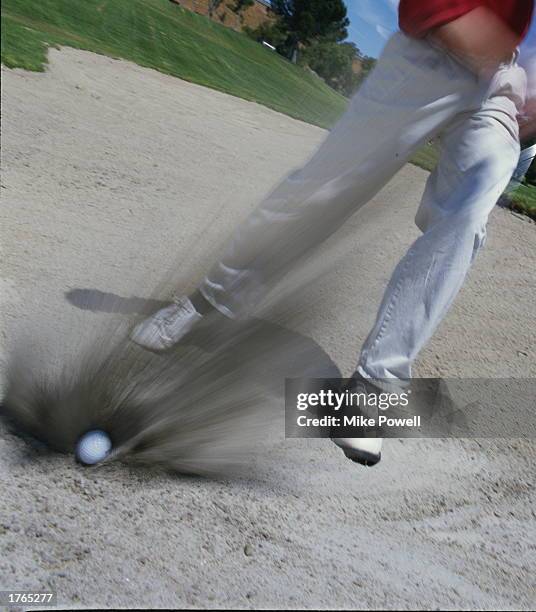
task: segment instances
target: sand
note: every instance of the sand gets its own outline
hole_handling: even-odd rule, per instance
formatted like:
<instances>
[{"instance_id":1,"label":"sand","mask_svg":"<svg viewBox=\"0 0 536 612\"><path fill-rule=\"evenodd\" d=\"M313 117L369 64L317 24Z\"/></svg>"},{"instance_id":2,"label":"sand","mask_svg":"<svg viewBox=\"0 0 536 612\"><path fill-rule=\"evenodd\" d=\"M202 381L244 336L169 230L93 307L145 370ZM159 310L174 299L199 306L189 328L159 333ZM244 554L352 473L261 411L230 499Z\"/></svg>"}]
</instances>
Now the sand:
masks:
<instances>
[{"instance_id":1,"label":"sand","mask_svg":"<svg viewBox=\"0 0 536 612\"><path fill-rule=\"evenodd\" d=\"M327 440L282 440L250 466L248 478L214 480L173 476L115 465L96 470L83 469L70 458L35 450L0 426L0 548L0 589L56 589L59 603L71 607L116 606L137 607L532 609L536 596L534 580L536 521L534 491L536 444L526 440L388 440L381 465L368 471L351 463ZM60 363L94 327L120 314L83 310L65 297L69 291L107 292L125 299L159 297L155 290L164 276L190 289L214 257L232 228L279 178L306 160L325 132L262 107L125 62L71 49L50 50L50 65L44 74L2 69L2 146L1 271L3 367L9 340L22 330L37 330L51 342L43 350ZM452 310L416 364L417 376L536 377L535 307L536 227L528 220L498 207L491 216L488 242ZM318 257L338 262L331 274L321 279L296 332L317 342L347 375L352 371L360 344L371 326L383 288L396 262L418 233L412 221L427 173L409 165L326 246Z\"/></svg>"}]
</instances>

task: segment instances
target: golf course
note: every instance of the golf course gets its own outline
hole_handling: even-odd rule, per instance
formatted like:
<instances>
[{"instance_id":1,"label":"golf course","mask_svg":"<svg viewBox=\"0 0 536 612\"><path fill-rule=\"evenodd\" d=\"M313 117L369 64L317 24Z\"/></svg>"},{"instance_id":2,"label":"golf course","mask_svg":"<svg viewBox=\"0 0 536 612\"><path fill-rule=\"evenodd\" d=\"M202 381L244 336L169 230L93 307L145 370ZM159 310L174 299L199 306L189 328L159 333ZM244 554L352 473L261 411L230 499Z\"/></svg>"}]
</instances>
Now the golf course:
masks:
<instances>
[{"instance_id":1,"label":"golf course","mask_svg":"<svg viewBox=\"0 0 536 612\"><path fill-rule=\"evenodd\" d=\"M43 71L47 62L47 47L65 45L131 61L143 66L265 105L295 118L323 127L330 127L346 107L346 99L326 85L322 80L245 36L166 0L46 0L35 3L22 0L5 0L2 4L2 62L5 66Z\"/></svg>"},{"instance_id":2,"label":"golf course","mask_svg":"<svg viewBox=\"0 0 536 612\"><path fill-rule=\"evenodd\" d=\"M242 34L166 0L45 0L35 3L24 0L3 0L2 5L2 30L1 59L4 66L35 71L46 70L48 47L68 46L131 61L143 66L261 104L297 119L325 128L331 127L346 108L347 99L332 89L313 73L292 63ZM524 185L509 195L505 203L520 212L536 218L536 187ZM432 170L438 158L437 146L433 144L422 148L414 157L413 163L427 170Z\"/></svg>"},{"instance_id":3,"label":"golf course","mask_svg":"<svg viewBox=\"0 0 536 612\"><path fill-rule=\"evenodd\" d=\"M83 362L84 349L108 329L129 329L147 312L168 303L175 292L190 293L213 264L235 227L281 179L310 159L347 102L316 76L247 38L165 0L4 0L2 7L2 169L0 220L0 385L3 391L12 356L22 343L39 367L27 371L48 374ZM291 439L284 436L284 424L256 450L238 475L205 478L114 462L85 469L72 455L54 452L23 437L0 418L0 589L56 592L58 606L68 609L112 608L265 609L534 609L535 443L529 438L386 439L379 466L368 469L350 462L329 439ZM419 235L414 219L429 171L409 163L296 272L304 282L295 317L284 328L289 337L335 364L345 377L354 371L359 350L370 330L387 283L396 264ZM487 241L453 307L415 363L416 378L530 380L536 377L535 224L529 217L498 206L490 214ZM261 315L276 330L286 311L278 302ZM418 161L424 167L438 155L430 144ZM289 351L289 360L308 364L308 360Z\"/></svg>"}]
</instances>

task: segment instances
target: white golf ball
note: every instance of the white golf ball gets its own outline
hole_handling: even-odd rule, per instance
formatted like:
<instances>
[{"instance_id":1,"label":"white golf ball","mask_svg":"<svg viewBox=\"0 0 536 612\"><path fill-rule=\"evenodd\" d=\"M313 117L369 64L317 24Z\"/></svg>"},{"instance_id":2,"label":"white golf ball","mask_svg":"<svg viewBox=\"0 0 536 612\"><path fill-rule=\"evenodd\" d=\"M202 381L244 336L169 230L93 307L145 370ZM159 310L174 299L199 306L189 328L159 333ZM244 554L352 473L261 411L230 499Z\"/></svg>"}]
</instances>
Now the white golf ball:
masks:
<instances>
[{"instance_id":1,"label":"white golf ball","mask_svg":"<svg viewBox=\"0 0 536 612\"><path fill-rule=\"evenodd\" d=\"M76 445L76 456L79 461L87 465L93 465L103 460L109 453L112 447L112 443L110 437L103 430L92 430L81 436Z\"/></svg>"}]
</instances>

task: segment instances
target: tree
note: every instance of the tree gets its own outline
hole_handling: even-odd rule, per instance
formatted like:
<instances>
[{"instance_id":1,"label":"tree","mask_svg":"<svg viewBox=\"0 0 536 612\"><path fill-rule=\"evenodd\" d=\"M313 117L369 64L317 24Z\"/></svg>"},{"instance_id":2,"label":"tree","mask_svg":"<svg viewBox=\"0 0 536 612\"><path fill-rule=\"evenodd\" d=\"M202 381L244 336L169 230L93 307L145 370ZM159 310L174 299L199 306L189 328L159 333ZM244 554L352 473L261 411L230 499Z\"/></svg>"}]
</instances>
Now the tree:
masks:
<instances>
[{"instance_id":1,"label":"tree","mask_svg":"<svg viewBox=\"0 0 536 612\"><path fill-rule=\"evenodd\" d=\"M232 9L235 13L239 14L246 9L254 5L255 1L256 0L235 0L235 3Z\"/></svg>"},{"instance_id":2,"label":"tree","mask_svg":"<svg viewBox=\"0 0 536 612\"><path fill-rule=\"evenodd\" d=\"M376 65L376 61L377 61L375 58L364 55L360 55L359 59L361 63L362 71L365 75L369 73L374 67Z\"/></svg>"},{"instance_id":3,"label":"tree","mask_svg":"<svg viewBox=\"0 0 536 612\"><path fill-rule=\"evenodd\" d=\"M353 42L345 42L349 22L345 5L342 0L272 0L272 6L278 17L275 21L261 24L256 30L245 28L246 33L259 42L266 41L273 45L279 53L294 61L298 48L300 52L299 64L309 67L332 87L348 97L353 93L374 65L376 60L362 55L358 47Z\"/></svg>"},{"instance_id":4,"label":"tree","mask_svg":"<svg viewBox=\"0 0 536 612\"><path fill-rule=\"evenodd\" d=\"M304 50L300 62L307 65L333 88L348 96L354 91L357 86L361 76L354 71L354 62L359 56L359 50L354 43L339 43L323 40L313 43Z\"/></svg>"},{"instance_id":5,"label":"tree","mask_svg":"<svg viewBox=\"0 0 536 612\"><path fill-rule=\"evenodd\" d=\"M213 15L213 14L218 7L219 7L223 0L209 0L208 5L208 14L211 19Z\"/></svg>"},{"instance_id":6,"label":"tree","mask_svg":"<svg viewBox=\"0 0 536 612\"><path fill-rule=\"evenodd\" d=\"M375 64L375 59L363 55L355 44L351 42L336 43L326 40L312 43L302 54L301 63L307 65L332 87L346 96L352 95L362 81ZM355 65L359 63L361 69L357 71Z\"/></svg>"},{"instance_id":7,"label":"tree","mask_svg":"<svg viewBox=\"0 0 536 612\"><path fill-rule=\"evenodd\" d=\"M347 36L347 27L349 23L347 16L347 10L343 0L272 0L272 8L278 14L287 34L283 51L288 58L293 57L300 46L308 46L312 41L319 40L338 42L344 40Z\"/></svg>"},{"instance_id":8,"label":"tree","mask_svg":"<svg viewBox=\"0 0 536 612\"><path fill-rule=\"evenodd\" d=\"M249 36L258 42L266 41L272 45L281 53L280 49L282 49L287 38L287 33L284 28L282 22L278 20L272 23L266 22L261 23L257 28L253 29L247 26L243 28L244 32Z\"/></svg>"}]
</instances>

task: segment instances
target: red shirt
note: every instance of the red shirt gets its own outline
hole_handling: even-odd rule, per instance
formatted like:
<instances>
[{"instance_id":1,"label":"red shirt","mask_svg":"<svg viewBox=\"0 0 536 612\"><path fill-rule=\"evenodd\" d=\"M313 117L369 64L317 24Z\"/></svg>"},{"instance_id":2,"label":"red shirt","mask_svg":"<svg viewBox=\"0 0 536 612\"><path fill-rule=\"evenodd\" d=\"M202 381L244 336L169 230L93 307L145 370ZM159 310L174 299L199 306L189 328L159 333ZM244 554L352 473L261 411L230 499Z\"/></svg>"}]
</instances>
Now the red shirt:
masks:
<instances>
[{"instance_id":1,"label":"red shirt","mask_svg":"<svg viewBox=\"0 0 536 612\"><path fill-rule=\"evenodd\" d=\"M399 11L399 24L402 31L411 36L422 37L432 28L440 26L456 19L476 8L484 6L494 11L499 17L505 21L512 31L518 35L520 41L525 37L529 28L532 16L534 4L533 0L400 0Z\"/></svg>"}]
</instances>

